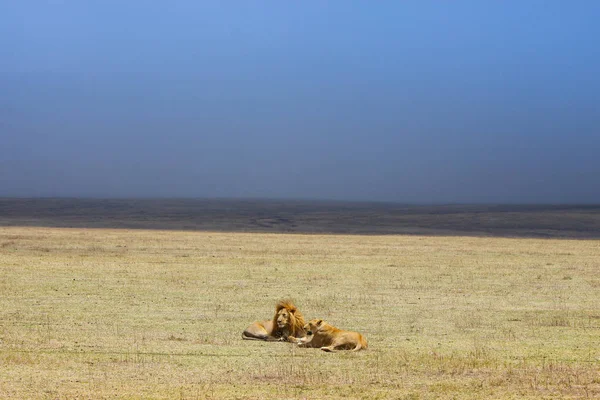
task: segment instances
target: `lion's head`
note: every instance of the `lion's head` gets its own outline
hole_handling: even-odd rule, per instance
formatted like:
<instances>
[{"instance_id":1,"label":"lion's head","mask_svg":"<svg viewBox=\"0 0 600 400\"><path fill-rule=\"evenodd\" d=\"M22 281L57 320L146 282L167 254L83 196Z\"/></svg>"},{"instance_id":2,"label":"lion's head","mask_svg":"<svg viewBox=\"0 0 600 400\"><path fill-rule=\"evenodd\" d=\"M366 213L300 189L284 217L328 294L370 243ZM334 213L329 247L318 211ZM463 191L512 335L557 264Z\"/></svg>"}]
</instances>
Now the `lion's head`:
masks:
<instances>
[{"instance_id":1,"label":"lion's head","mask_svg":"<svg viewBox=\"0 0 600 400\"><path fill-rule=\"evenodd\" d=\"M317 332L322 328L324 327L325 322L321 319L314 319L305 324L303 328L307 335L313 335Z\"/></svg>"},{"instance_id":2,"label":"lion's head","mask_svg":"<svg viewBox=\"0 0 600 400\"><path fill-rule=\"evenodd\" d=\"M303 335L305 322L303 315L291 301L287 300L282 300L277 303L274 317L273 318L273 326L278 328L276 329L282 332L286 331L288 335L293 336Z\"/></svg>"}]
</instances>

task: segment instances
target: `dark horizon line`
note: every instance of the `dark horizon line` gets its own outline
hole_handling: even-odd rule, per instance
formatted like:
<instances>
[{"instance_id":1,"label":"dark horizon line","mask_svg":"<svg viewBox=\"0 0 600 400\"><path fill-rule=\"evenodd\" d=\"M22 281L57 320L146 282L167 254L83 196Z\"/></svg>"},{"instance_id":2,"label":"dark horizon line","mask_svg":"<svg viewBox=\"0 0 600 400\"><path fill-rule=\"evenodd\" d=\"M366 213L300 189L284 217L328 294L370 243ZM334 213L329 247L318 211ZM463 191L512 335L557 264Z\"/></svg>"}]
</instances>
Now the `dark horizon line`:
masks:
<instances>
[{"instance_id":1,"label":"dark horizon line","mask_svg":"<svg viewBox=\"0 0 600 400\"><path fill-rule=\"evenodd\" d=\"M449 201L441 202L406 202L387 200L364 200L321 198L265 197L241 197L179 196L66 196L13 196L1 195L0 200L102 200L141 200L156 201L163 200L186 201L194 200L197 201L223 201L230 202L235 201L248 202L252 201L257 202L302 202L321 203L364 204L369 204L403 206L417 207L422 206L501 206L505 205L516 206L553 206L588 207L600 207L600 202L514 202L510 201L488 202L453 202Z\"/></svg>"}]
</instances>

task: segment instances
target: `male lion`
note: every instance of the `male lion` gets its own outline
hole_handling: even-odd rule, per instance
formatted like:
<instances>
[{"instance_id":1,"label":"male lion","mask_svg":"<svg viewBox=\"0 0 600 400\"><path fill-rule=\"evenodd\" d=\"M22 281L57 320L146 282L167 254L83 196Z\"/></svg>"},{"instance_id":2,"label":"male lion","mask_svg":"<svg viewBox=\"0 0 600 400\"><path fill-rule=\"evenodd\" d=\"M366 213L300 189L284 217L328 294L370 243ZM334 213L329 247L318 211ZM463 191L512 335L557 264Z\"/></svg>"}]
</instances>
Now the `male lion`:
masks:
<instances>
[{"instance_id":1,"label":"male lion","mask_svg":"<svg viewBox=\"0 0 600 400\"><path fill-rule=\"evenodd\" d=\"M276 306L275 313L272 320L262 321L257 321L250 325L242 334L242 339L253 340L276 341L288 341L288 336L304 336L305 332L303 327L305 323L304 317L294 304L288 300L280 300Z\"/></svg>"},{"instance_id":2,"label":"male lion","mask_svg":"<svg viewBox=\"0 0 600 400\"><path fill-rule=\"evenodd\" d=\"M331 352L338 350L349 350L356 351L367 348L367 343L364 337L358 332L347 331L341 330L320 319L314 319L304 326L307 336L300 338L290 337L289 341L295 342L300 347L307 347L316 348L320 347L322 351Z\"/></svg>"}]
</instances>

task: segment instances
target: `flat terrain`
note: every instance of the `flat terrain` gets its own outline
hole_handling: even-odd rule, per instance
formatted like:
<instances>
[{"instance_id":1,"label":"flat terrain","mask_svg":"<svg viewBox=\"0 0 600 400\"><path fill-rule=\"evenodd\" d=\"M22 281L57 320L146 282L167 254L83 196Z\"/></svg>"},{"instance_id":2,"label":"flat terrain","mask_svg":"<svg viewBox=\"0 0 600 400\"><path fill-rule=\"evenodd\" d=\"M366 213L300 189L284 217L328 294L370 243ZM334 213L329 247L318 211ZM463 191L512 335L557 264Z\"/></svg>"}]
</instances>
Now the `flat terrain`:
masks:
<instances>
[{"instance_id":1,"label":"flat terrain","mask_svg":"<svg viewBox=\"0 0 600 400\"><path fill-rule=\"evenodd\" d=\"M0 232L0 398L166 398L189 399L220 398L347 398L394 398L417 399L460 398L600 398L600 240L483 237L454 235L394 235L395 225L386 225L386 235L244 233L250 217L241 217L245 226L201 232L191 228L219 223L193 213L190 230L101 229L107 218L102 212L87 214L84 208L55 212L65 220L44 214L24 216L3 202ZM253 320L270 318L277 299L292 297L307 318L320 317L341 328L361 331L371 347L362 352L329 354L316 349L297 349L292 344L243 341L240 333ZM593 221L566 212L566 220L596 232L597 210L592 208ZM154 224L139 215L122 223ZM298 229L305 226L306 216L292 220ZM40 227L50 223L78 228ZM338 217L354 227L357 223Z\"/></svg>"},{"instance_id":2,"label":"flat terrain","mask_svg":"<svg viewBox=\"0 0 600 400\"><path fill-rule=\"evenodd\" d=\"M234 232L363 234L371 235L392 234L493 236L514 237L600 238L600 205L451 205L423 206L377 203L254 200L150 199L116 199L112 200L82 199L20 199L0 198L0 226L24 226L187 230Z\"/></svg>"}]
</instances>

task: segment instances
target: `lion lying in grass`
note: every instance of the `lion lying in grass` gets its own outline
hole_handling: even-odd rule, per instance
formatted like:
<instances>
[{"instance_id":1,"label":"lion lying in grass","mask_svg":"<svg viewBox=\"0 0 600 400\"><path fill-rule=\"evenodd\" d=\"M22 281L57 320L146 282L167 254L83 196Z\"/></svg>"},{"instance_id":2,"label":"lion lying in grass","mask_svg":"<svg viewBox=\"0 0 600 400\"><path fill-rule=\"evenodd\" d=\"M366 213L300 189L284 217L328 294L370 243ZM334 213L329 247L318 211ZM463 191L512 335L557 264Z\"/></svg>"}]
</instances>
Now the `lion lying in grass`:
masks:
<instances>
[{"instance_id":1,"label":"lion lying in grass","mask_svg":"<svg viewBox=\"0 0 600 400\"><path fill-rule=\"evenodd\" d=\"M364 337L358 332L347 331L341 330L320 319L313 319L303 327L306 332L306 336L301 338L291 337L288 340L296 343L300 347L320 348L324 351L331 352L338 350L349 350L356 351L367 348L367 343Z\"/></svg>"},{"instance_id":2,"label":"lion lying in grass","mask_svg":"<svg viewBox=\"0 0 600 400\"><path fill-rule=\"evenodd\" d=\"M288 337L301 336L305 335L304 327L305 323L303 315L291 301L287 300L282 300L277 303L274 316L272 320L262 321L257 321L250 325L242 334L242 339L252 340L275 341L288 341Z\"/></svg>"}]
</instances>

